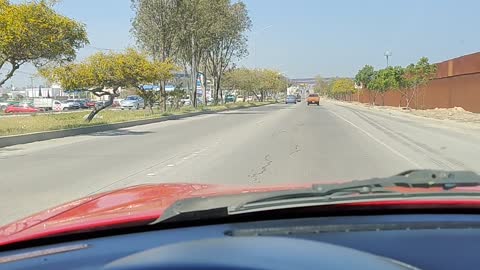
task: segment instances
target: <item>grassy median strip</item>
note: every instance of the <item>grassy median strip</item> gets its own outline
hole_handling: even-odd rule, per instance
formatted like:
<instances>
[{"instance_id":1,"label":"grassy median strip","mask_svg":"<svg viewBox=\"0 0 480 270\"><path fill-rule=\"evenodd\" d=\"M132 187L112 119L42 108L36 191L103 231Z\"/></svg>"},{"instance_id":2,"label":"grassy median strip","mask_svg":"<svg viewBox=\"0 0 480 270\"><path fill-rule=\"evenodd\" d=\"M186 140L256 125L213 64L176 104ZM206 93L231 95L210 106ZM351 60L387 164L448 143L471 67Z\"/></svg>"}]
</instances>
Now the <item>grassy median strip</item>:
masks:
<instances>
[{"instance_id":1,"label":"grassy median strip","mask_svg":"<svg viewBox=\"0 0 480 270\"><path fill-rule=\"evenodd\" d=\"M7 117L0 117L0 136L17 135L38 132L59 130L92 126L125 122L130 121L147 119L160 118L172 115L181 115L187 113L205 111L218 111L227 109L242 108L271 104L273 102L252 102L248 103L231 103L220 105L196 108L190 107L184 107L177 110L170 110L166 112L162 112L155 108L153 114L149 109L143 110L136 110L132 111L128 110L107 110L100 113L97 116L91 123L84 122L84 117L90 112L78 112L50 114L38 114L29 116Z\"/></svg>"}]
</instances>

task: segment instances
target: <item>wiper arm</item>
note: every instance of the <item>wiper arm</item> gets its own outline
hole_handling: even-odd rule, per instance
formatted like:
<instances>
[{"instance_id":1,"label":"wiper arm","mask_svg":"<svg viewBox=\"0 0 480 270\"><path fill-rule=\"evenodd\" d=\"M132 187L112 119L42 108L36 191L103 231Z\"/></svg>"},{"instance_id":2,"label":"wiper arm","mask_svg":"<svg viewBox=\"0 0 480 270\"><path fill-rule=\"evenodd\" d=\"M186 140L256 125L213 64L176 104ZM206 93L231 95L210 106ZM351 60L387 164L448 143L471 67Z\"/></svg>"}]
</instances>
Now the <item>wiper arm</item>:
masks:
<instances>
[{"instance_id":1,"label":"wiper arm","mask_svg":"<svg viewBox=\"0 0 480 270\"><path fill-rule=\"evenodd\" d=\"M453 172L437 170L410 170L388 178L376 178L368 180L357 180L345 183L329 184L313 184L311 192L300 192L288 194L275 195L268 197L264 197L233 208L229 213L242 213L257 209L273 208L281 206L295 205L313 203L324 203L353 200L406 196L415 196L415 194L402 193L389 189L393 187L424 188L440 187L445 191L458 187L480 186L480 176L474 172L468 171L461 171Z\"/></svg>"},{"instance_id":2,"label":"wiper arm","mask_svg":"<svg viewBox=\"0 0 480 270\"><path fill-rule=\"evenodd\" d=\"M446 190L462 186L476 186L480 185L480 176L474 172L470 171L456 171L454 172L438 170L410 170L388 178L376 178L368 180L354 181L346 183L327 185L314 185L313 189L328 191L329 189L344 188L373 187L383 188L390 187L408 187L413 188L417 187L419 188L440 187Z\"/></svg>"},{"instance_id":3,"label":"wiper arm","mask_svg":"<svg viewBox=\"0 0 480 270\"><path fill-rule=\"evenodd\" d=\"M408 197L426 194L411 194L398 192L391 189L392 187L423 188L439 187L446 191L458 187L480 186L480 176L474 172L466 171L453 172L437 170L411 170L386 178L376 178L368 180L358 180L350 182L334 184L317 184L308 189L255 193L255 192L243 194L183 199L178 201L172 205L152 224L201 220L226 217L233 214L276 208L297 207L304 205L316 205L341 202L389 198Z\"/></svg>"}]
</instances>

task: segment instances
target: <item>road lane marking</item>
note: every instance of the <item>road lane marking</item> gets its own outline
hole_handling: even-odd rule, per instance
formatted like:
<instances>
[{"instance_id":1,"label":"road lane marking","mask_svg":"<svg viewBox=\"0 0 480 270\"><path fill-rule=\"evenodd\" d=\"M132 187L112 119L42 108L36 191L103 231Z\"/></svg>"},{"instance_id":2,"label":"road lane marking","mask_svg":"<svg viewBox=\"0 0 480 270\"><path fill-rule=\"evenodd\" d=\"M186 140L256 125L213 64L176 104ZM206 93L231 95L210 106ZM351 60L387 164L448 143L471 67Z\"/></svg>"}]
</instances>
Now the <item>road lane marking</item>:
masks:
<instances>
[{"instance_id":1,"label":"road lane marking","mask_svg":"<svg viewBox=\"0 0 480 270\"><path fill-rule=\"evenodd\" d=\"M367 131L361 128L357 125L345 118L334 112L330 110L329 112L333 114L337 117L348 123L362 132L373 140L381 145L382 145L393 153L407 161L418 168L421 168L421 166L415 162L398 151L394 149L379 139L377 138Z\"/></svg>"}]
</instances>

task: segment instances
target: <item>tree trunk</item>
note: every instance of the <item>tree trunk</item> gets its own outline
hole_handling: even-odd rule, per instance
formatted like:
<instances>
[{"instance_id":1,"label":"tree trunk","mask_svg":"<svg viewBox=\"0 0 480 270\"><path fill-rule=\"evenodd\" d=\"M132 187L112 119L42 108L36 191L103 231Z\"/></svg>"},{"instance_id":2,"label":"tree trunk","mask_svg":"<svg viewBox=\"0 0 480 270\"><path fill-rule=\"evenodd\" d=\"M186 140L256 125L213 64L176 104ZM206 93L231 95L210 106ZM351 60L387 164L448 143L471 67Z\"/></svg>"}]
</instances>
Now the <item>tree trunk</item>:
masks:
<instances>
[{"instance_id":1,"label":"tree trunk","mask_svg":"<svg viewBox=\"0 0 480 270\"><path fill-rule=\"evenodd\" d=\"M208 106L207 99L207 78L206 65L204 69L205 70L203 78L204 79L203 82L204 88L203 92L204 102L204 106Z\"/></svg>"},{"instance_id":2,"label":"tree trunk","mask_svg":"<svg viewBox=\"0 0 480 270\"><path fill-rule=\"evenodd\" d=\"M167 95L165 85L166 87L166 83L165 81L161 81L160 84L160 90L162 101L163 112L166 112L167 110Z\"/></svg>"},{"instance_id":3,"label":"tree trunk","mask_svg":"<svg viewBox=\"0 0 480 270\"><path fill-rule=\"evenodd\" d=\"M109 98L108 102L103 105L99 108L95 107L93 109L85 120L87 123L91 122L98 113L106 108L111 106L113 104L114 98L119 96L118 89L118 87L114 88L114 89L112 94L108 94Z\"/></svg>"},{"instance_id":4,"label":"tree trunk","mask_svg":"<svg viewBox=\"0 0 480 270\"><path fill-rule=\"evenodd\" d=\"M193 98L192 96L193 103L193 107L197 107L197 91L196 93L197 87L197 68L196 70L197 65L196 61L194 45L195 45L194 37L192 35L191 40L192 51L191 68L191 74L192 90Z\"/></svg>"}]
</instances>

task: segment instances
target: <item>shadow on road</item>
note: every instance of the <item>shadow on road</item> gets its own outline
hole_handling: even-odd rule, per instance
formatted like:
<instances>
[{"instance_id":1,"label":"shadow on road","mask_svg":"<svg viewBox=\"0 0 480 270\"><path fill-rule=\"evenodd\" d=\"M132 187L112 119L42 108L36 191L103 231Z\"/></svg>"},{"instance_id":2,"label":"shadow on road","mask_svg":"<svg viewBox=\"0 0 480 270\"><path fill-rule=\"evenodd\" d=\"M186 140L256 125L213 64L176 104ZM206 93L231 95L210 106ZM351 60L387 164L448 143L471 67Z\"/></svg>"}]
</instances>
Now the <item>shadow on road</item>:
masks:
<instances>
[{"instance_id":1,"label":"shadow on road","mask_svg":"<svg viewBox=\"0 0 480 270\"><path fill-rule=\"evenodd\" d=\"M89 134L89 136L101 137L104 136L116 136L135 135L141 135L150 134L154 132L146 131L139 131L121 130L109 130L111 131L107 131Z\"/></svg>"}]
</instances>

